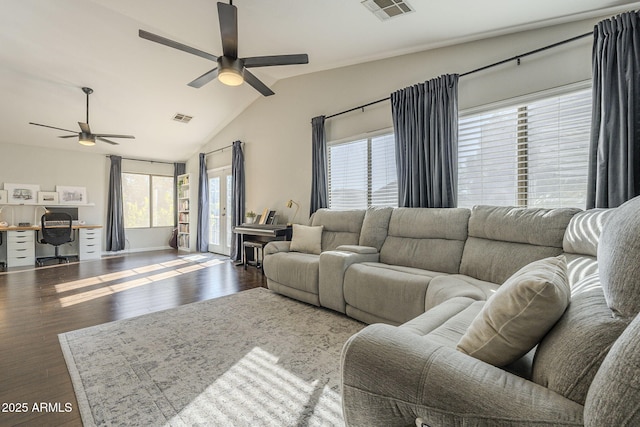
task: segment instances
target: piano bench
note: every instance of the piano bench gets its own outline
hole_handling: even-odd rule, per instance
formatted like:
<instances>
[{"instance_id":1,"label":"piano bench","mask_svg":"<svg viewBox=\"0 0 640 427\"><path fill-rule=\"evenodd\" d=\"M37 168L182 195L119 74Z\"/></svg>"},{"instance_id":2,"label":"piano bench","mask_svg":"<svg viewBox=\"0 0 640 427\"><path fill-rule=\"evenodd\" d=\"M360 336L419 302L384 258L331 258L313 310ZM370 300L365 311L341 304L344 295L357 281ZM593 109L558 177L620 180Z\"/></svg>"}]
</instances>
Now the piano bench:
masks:
<instances>
[{"instance_id":1,"label":"piano bench","mask_svg":"<svg viewBox=\"0 0 640 427\"><path fill-rule=\"evenodd\" d=\"M243 241L244 261L244 267L246 271L247 265L253 265L260 269L262 269L263 250L265 245L269 242L253 241ZM252 260L254 261L249 261L248 253L251 249L253 251L253 255Z\"/></svg>"}]
</instances>

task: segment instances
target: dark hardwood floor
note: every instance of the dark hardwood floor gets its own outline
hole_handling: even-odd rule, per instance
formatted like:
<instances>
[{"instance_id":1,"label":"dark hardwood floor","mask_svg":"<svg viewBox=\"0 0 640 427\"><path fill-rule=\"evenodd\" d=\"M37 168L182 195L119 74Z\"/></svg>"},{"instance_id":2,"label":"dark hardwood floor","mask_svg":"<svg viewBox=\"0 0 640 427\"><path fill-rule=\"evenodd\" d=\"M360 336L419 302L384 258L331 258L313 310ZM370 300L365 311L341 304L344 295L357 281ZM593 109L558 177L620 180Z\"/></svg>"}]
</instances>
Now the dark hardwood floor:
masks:
<instances>
[{"instance_id":1,"label":"dark hardwood floor","mask_svg":"<svg viewBox=\"0 0 640 427\"><path fill-rule=\"evenodd\" d=\"M245 271L242 266L236 266L227 258L210 254L195 254L178 256L174 250L124 255L100 260L0 273L0 406L0 426L82 426L73 388L61 350L57 335L64 332L222 296L257 287L266 287L266 281L259 270L250 267Z\"/></svg>"}]
</instances>

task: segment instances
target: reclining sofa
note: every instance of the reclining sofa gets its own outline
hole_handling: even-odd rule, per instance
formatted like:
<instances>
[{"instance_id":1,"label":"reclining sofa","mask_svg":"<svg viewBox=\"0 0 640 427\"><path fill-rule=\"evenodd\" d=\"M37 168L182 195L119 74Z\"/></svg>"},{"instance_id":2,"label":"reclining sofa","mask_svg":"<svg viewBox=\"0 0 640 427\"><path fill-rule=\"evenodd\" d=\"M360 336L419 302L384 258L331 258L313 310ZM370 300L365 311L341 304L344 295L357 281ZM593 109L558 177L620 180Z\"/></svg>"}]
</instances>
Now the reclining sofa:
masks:
<instances>
[{"instance_id":1,"label":"reclining sofa","mask_svg":"<svg viewBox=\"0 0 640 427\"><path fill-rule=\"evenodd\" d=\"M343 411L347 426L443 426L640 425L640 316L640 220L640 197L612 210L547 209L477 206L472 209L385 208L348 211L318 210L309 221L319 240L310 252L296 242L296 227L292 242L271 242L265 247L264 270L269 288L281 294L336 311L369 324L345 344L341 361ZM532 309L534 300L547 304L545 291L530 292L523 308L498 327L491 323L505 314L498 302L511 308L512 295L506 291L523 277L535 276L539 265L554 271L542 281L560 284L551 288L550 301L561 303L550 323ZM532 347L506 358L501 346L491 355L493 339L528 339L529 328L539 335ZM488 321L492 339L469 352L465 344L488 335L474 329ZM518 324L513 336L501 333Z\"/></svg>"}]
</instances>

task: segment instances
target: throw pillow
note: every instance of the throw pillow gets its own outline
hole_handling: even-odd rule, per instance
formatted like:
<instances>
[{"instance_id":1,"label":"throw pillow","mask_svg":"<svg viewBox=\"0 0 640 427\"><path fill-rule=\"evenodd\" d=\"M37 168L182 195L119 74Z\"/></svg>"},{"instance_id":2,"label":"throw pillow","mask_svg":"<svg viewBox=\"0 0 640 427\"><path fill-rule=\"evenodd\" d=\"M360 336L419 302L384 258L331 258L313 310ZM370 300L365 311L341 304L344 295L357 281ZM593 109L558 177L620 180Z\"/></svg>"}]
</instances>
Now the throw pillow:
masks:
<instances>
[{"instance_id":1,"label":"throw pillow","mask_svg":"<svg viewBox=\"0 0 640 427\"><path fill-rule=\"evenodd\" d=\"M321 254L321 246L322 234L324 226L307 226L296 224L294 224L290 247L290 251L300 252L314 254Z\"/></svg>"},{"instance_id":2,"label":"throw pillow","mask_svg":"<svg viewBox=\"0 0 640 427\"><path fill-rule=\"evenodd\" d=\"M561 256L542 259L529 264L512 275L487 301L458 343L457 350L496 366L504 366L517 360L534 347L556 323L565 311L570 301L570 288L567 276L567 266L565 256Z\"/></svg>"}]
</instances>

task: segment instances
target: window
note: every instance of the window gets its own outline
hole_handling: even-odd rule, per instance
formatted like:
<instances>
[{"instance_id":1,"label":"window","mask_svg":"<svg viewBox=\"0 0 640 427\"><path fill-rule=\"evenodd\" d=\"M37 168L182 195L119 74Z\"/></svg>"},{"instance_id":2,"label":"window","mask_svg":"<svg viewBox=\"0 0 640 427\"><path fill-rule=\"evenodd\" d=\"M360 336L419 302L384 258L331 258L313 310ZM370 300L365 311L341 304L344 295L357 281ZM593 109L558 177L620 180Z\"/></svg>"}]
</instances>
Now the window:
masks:
<instances>
[{"instance_id":1,"label":"window","mask_svg":"<svg viewBox=\"0 0 640 427\"><path fill-rule=\"evenodd\" d=\"M140 228L174 226L174 208L173 204L174 186L174 177L128 173L122 173L124 220L125 228Z\"/></svg>"},{"instance_id":2,"label":"window","mask_svg":"<svg viewBox=\"0 0 640 427\"><path fill-rule=\"evenodd\" d=\"M335 209L353 209L366 208L372 206L397 206L398 199L397 192L397 179L395 157L395 141L393 133L387 133L382 135L374 136L368 138L328 144L328 167L329 207Z\"/></svg>"},{"instance_id":3,"label":"window","mask_svg":"<svg viewBox=\"0 0 640 427\"><path fill-rule=\"evenodd\" d=\"M459 120L458 195L458 206L465 207L482 204L534 207L585 207L586 198L591 109L591 93L590 88L569 93L551 96L504 107L471 114L462 114Z\"/></svg>"}]
</instances>

